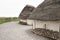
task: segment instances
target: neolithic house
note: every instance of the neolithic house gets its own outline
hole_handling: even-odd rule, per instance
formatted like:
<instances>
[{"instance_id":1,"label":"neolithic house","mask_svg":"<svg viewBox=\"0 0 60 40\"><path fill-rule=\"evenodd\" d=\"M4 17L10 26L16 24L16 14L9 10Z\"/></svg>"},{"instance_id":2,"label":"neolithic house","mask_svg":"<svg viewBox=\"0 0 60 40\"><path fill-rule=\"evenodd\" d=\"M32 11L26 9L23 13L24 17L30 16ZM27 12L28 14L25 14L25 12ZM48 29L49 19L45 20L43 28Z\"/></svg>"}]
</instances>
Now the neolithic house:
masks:
<instances>
[{"instance_id":1,"label":"neolithic house","mask_svg":"<svg viewBox=\"0 0 60 40\"><path fill-rule=\"evenodd\" d=\"M59 32L60 22L60 0L46 0L41 4L33 11L32 15L29 16L29 19L34 20L33 27L34 28L40 28L47 29Z\"/></svg>"},{"instance_id":2,"label":"neolithic house","mask_svg":"<svg viewBox=\"0 0 60 40\"><path fill-rule=\"evenodd\" d=\"M32 25L33 20L29 20L28 18L32 13L32 11L36 8L32 7L34 6L26 5L23 9L19 16L20 20L20 23L25 24Z\"/></svg>"}]
</instances>

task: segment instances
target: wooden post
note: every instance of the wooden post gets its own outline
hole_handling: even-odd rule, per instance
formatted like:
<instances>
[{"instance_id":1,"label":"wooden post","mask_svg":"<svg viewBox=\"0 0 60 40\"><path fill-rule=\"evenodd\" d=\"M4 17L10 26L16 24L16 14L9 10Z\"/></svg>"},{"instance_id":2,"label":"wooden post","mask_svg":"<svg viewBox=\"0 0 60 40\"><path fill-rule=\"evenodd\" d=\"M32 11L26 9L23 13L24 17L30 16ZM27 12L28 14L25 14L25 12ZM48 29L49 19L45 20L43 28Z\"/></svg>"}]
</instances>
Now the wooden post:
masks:
<instances>
[{"instance_id":1,"label":"wooden post","mask_svg":"<svg viewBox=\"0 0 60 40\"><path fill-rule=\"evenodd\" d=\"M44 24L44 29L46 29L46 24Z\"/></svg>"},{"instance_id":2,"label":"wooden post","mask_svg":"<svg viewBox=\"0 0 60 40\"><path fill-rule=\"evenodd\" d=\"M35 23L35 29L36 27L36 20L34 21Z\"/></svg>"},{"instance_id":3,"label":"wooden post","mask_svg":"<svg viewBox=\"0 0 60 40\"><path fill-rule=\"evenodd\" d=\"M34 29L34 20L33 23L32 29Z\"/></svg>"},{"instance_id":4,"label":"wooden post","mask_svg":"<svg viewBox=\"0 0 60 40\"><path fill-rule=\"evenodd\" d=\"M32 28L35 29L36 27L36 23L34 19L33 26Z\"/></svg>"},{"instance_id":5,"label":"wooden post","mask_svg":"<svg viewBox=\"0 0 60 40\"><path fill-rule=\"evenodd\" d=\"M46 23L45 25L45 30L46 28Z\"/></svg>"},{"instance_id":6,"label":"wooden post","mask_svg":"<svg viewBox=\"0 0 60 40\"><path fill-rule=\"evenodd\" d=\"M33 29L34 24L34 20L33 22L32 29Z\"/></svg>"},{"instance_id":7,"label":"wooden post","mask_svg":"<svg viewBox=\"0 0 60 40\"><path fill-rule=\"evenodd\" d=\"M43 34L47 35L46 26L46 24L44 24L45 33Z\"/></svg>"}]
</instances>

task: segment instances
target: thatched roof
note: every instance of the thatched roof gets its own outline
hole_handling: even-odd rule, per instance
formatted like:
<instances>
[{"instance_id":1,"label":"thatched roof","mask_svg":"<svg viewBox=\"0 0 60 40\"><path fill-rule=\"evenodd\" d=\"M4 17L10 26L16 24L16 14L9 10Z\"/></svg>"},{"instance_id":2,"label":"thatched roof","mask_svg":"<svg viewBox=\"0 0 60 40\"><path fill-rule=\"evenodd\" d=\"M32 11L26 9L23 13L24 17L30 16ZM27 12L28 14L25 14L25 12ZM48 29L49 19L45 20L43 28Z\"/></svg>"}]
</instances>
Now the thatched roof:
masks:
<instances>
[{"instance_id":1,"label":"thatched roof","mask_svg":"<svg viewBox=\"0 0 60 40\"><path fill-rule=\"evenodd\" d=\"M39 20L46 21L53 21L60 20L60 0L46 0L34 10L32 15L29 16L29 19Z\"/></svg>"},{"instance_id":2,"label":"thatched roof","mask_svg":"<svg viewBox=\"0 0 60 40\"><path fill-rule=\"evenodd\" d=\"M34 7L30 5L26 5L23 9L19 16L19 18L23 19L27 19L31 13L35 8Z\"/></svg>"}]
</instances>

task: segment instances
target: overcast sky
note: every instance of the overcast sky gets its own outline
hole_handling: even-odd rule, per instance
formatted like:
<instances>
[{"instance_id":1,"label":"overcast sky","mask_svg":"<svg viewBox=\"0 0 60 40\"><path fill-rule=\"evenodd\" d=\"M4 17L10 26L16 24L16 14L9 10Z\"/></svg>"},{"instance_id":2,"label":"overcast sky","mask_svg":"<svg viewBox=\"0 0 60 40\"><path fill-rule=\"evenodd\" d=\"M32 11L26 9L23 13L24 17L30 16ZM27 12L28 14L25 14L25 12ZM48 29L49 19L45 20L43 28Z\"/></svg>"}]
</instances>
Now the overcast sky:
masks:
<instances>
[{"instance_id":1,"label":"overcast sky","mask_svg":"<svg viewBox=\"0 0 60 40\"><path fill-rule=\"evenodd\" d=\"M24 6L28 4L31 5L35 6L36 7L45 0L0 0L0 17L18 17L20 13L24 7Z\"/></svg>"}]
</instances>

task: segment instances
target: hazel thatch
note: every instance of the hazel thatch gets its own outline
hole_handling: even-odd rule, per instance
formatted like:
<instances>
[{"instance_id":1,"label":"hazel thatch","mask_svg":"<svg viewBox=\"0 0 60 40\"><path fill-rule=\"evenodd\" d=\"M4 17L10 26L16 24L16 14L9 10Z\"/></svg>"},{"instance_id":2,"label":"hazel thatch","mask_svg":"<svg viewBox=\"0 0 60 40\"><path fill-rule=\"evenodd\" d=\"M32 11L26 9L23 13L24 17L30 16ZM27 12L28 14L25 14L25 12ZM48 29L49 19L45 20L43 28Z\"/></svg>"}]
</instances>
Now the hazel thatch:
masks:
<instances>
[{"instance_id":1,"label":"hazel thatch","mask_svg":"<svg viewBox=\"0 0 60 40\"><path fill-rule=\"evenodd\" d=\"M41 4L34 10L32 15L29 16L29 19L39 20L44 21L53 21L60 20L60 0L46 0Z\"/></svg>"},{"instance_id":2,"label":"hazel thatch","mask_svg":"<svg viewBox=\"0 0 60 40\"><path fill-rule=\"evenodd\" d=\"M23 19L27 19L31 13L35 8L34 7L30 5L26 5L23 9L19 16L19 18Z\"/></svg>"}]
</instances>

